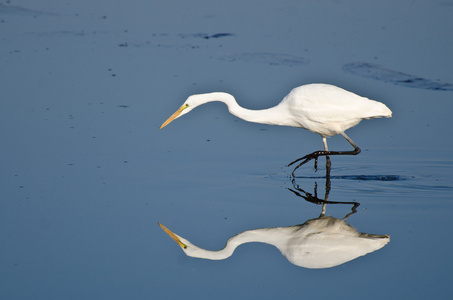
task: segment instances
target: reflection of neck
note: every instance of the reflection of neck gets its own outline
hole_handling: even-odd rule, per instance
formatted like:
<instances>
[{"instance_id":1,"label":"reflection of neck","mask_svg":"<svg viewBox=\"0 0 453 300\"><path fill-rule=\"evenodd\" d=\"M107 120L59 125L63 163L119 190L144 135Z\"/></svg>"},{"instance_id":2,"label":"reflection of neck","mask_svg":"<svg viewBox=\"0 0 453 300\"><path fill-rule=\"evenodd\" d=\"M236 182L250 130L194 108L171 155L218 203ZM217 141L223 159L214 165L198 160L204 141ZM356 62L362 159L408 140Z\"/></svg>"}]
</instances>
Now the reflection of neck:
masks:
<instances>
[{"instance_id":1,"label":"reflection of neck","mask_svg":"<svg viewBox=\"0 0 453 300\"><path fill-rule=\"evenodd\" d=\"M235 236L228 240L226 246L222 250L216 251L211 251L199 248L193 245L190 246L194 249L187 255L194 257L215 260L220 260L225 259L231 256L236 248L240 245L246 243L254 242L258 242L270 244L278 247L279 241L277 237L281 235L268 234L269 232L274 230L283 231L287 231L287 228L266 228L262 229L258 229L254 230L246 231Z\"/></svg>"}]
</instances>

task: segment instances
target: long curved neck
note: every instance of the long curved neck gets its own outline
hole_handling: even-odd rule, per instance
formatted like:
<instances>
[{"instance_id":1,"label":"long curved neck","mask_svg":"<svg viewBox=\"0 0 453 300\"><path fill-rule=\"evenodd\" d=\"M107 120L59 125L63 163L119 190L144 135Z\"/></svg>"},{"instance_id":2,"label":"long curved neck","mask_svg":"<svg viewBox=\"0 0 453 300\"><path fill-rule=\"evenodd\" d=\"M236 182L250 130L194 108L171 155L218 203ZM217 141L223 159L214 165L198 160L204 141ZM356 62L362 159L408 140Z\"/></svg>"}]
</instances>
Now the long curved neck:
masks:
<instances>
[{"instance_id":1,"label":"long curved neck","mask_svg":"<svg viewBox=\"0 0 453 300\"><path fill-rule=\"evenodd\" d=\"M223 102L227 105L229 112L237 117L250 122L261 123L275 125L286 125L281 122L285 119L281 116L282 110L278 105L268 109L256 110L252 110L244 108L239 106L237 102L233 96L227 93L219 92L215 92L211 93L197 95L198 99L200 103L199 105L210 102L217 101Z\"/></svg>"},{"instance_id":2,"label":"long curved neck","mask_svg":"<svg viewBox=\"0 0 453 300\"><path fill-rule=\"evenodd\" d=\"M228 240L226 246L221 250L217 251L213 251L207 250L191 245L192 249L191 254L187 253L187 255L194 257L215 260L221 260L230 257L238 246L245 243L258 242L270 244L275 246L279 249L280 243L279 234L273 234L272 230L285 230L282 228L265 228L263 229L259 229L247 231L241 233L235 236Z\"/></svg>"}]
</instances>

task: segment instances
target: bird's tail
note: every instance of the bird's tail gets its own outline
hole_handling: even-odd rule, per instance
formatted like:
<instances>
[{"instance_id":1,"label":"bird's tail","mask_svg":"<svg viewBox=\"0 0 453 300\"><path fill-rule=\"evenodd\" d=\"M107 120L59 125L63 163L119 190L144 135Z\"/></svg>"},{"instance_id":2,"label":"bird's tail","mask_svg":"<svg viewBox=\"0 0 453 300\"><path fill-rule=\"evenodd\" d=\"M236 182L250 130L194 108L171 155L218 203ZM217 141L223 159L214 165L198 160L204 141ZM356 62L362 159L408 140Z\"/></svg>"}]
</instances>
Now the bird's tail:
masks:
<instances>
[{"instance_id":1,"label":"bird's tail","mask_svg":"<svg viewBox=\"0 0 453 300\"><path fill-rule=\"evenodd\" d=\"M368 111L368 113L365 119L379 118L384 117L388 118L392 117L392 111L384 104L380 102L372 100L370 100L373 104Z\"/></svg>"}]
</instances>

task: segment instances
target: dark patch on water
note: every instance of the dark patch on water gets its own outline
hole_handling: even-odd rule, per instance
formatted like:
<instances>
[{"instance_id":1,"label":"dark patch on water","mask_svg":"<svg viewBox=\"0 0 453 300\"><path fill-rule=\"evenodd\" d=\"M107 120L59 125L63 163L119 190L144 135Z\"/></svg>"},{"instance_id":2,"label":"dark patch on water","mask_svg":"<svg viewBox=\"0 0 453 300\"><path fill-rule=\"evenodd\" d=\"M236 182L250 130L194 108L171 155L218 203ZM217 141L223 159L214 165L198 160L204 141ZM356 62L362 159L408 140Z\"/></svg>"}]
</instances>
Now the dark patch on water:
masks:
<instances>
[{"instance_id":1,"label":"dark patch on water","mask_svg":"<svg viewBox=\"0 0 453 300\"><path fill-rule=\"evenodd\" d=\"M366 78L368 78L407 87L443 91L453 91L453 84L447 83L443 83L428 79L411 75L405 73L384 68L376 64L359 62L344 64L342 70L349 73Z\"/></svg>"},{"instance_id":2,"label":"dark patch on water","mask_svg":"<svg viewBox=\"0 0 453 300\"><path fill-rule=\"evenodd\" d=\"M408 178L397 175L344 175L342 176L331 176L331 178L336 179L361 180L362 181L394 181L405 180Z\"/></svg>"},{"instance_id":3,"label":"dark patch on water","mask_svg":"<svg viewBox=\"0 0 453 300\"><path fill-rule=\"evenodd\" d=\"M217 38L221 38L226 37L234 35L230 33L216 33L218 34L209 35L211 36L207 35L202 38L206 39Z\"/></svg>"},{"instance_id":4,"label":"dark patch on water","mask_svg":"<svg viewBox=\"0 0 453 300\"><path fill-rule=\"evenodd\" d=\"M235 35L231 33L217 33L213 34L201 33L197 33L195 34L180 34L179 36L182 38L188 38L186 37L193 38L197 38L210 39L214 39L228 37Z\"/></svg>"},{"instance_id":5,"label":"dark patch on water","mask_svg":"<svg viewBox=\"0 0 453 300\"><path fill-rule=\"evenodd\" d=\"M344 179L351 180L370 181L396 181L407 180L408 178L403 176L397 175L338 175L336 176L330 176L330 179ZM325 176L297 176L296 178L316 179L321 178L325 178Z\"/></svg>"},{"instance_id":6,"label":"dark patch on water","mask_svg":"<svg viewBox=\"0 0 453 300\"><path fill-rule=\"evenodd\" d=\"M288 66L292 67L295 66L299 66L308 64L308 60L302 57L298 57L284 54L274 53L265 53L256 52L252 53L244 53L228 55L221 57L221 59L232 62L239 61L253 63L259 63L272 65L279 66Z\"/></svg>"}]
</instances>

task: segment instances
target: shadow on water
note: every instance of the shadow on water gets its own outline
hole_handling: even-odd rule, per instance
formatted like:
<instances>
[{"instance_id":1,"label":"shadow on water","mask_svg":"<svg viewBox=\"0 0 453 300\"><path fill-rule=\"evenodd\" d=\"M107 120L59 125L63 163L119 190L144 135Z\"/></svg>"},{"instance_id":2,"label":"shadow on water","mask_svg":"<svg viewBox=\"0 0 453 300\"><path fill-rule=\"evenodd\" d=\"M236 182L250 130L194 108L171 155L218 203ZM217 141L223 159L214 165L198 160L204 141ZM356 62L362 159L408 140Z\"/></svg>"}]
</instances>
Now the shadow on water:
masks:
<instances>
[{"instance_id":1,"label":"shadow on water","mask_svg":"<svg viewBox=\"0 0 453 300\"><path fill-rule=\"evenodd\" d=\"M288 188L293 194L315 204L322 205L321 213L318 217L308 220L301 224L292 226L264 228L244 231L230 238L223 249L218 251L212 251L201 248L194 245L186 239L172 232L160 223L161 228L180 246L187 256L212 260L222 260L230 257L239 245L252 242L266 243L274 246L293 264L300 267L315 269L334 267L375 251L385 246L391 238L387 235L381 235L361 233L347 223L346 219L357 212L356 208L361 204L357 202L338 202L328 200L330 189L330 178L327 173L325 193L323 198L318 198L316 182L313 194L305 191L292 178L292 188ZM331 217L326 215L326 206L335 204L351 205L351 211L340 219Z\"/></svg>"},{"instance_id":2,"label":"shadow on water","mask_svg":"<svg viewBox=\"0 0 453 300\"><path fill-rule=\"evenodd\" d=\"M404 176L396 175L338 175L336 176L330 176L331 179L343 179L350 180L369 181L396 181L407 180L408 178ZM327 178L324 176L297 176L294 178L313 179L318 179Z\"/></svg>"},{"instance_id":3,"label":"shadow on water","mask_svg":"<svg viewBox=\"0 0 453 300\"><path fill-rule=\"evenodd\" d=\"M424 78L401 72L385 68L376 64L359 62L355 62L346 64L342 67L343 71L349 73L366 78L372 79L396 85L414 88L442 91L453 91L453 84L449 83L442 83L437 81Z\"/></svg>"}]
</instances>

